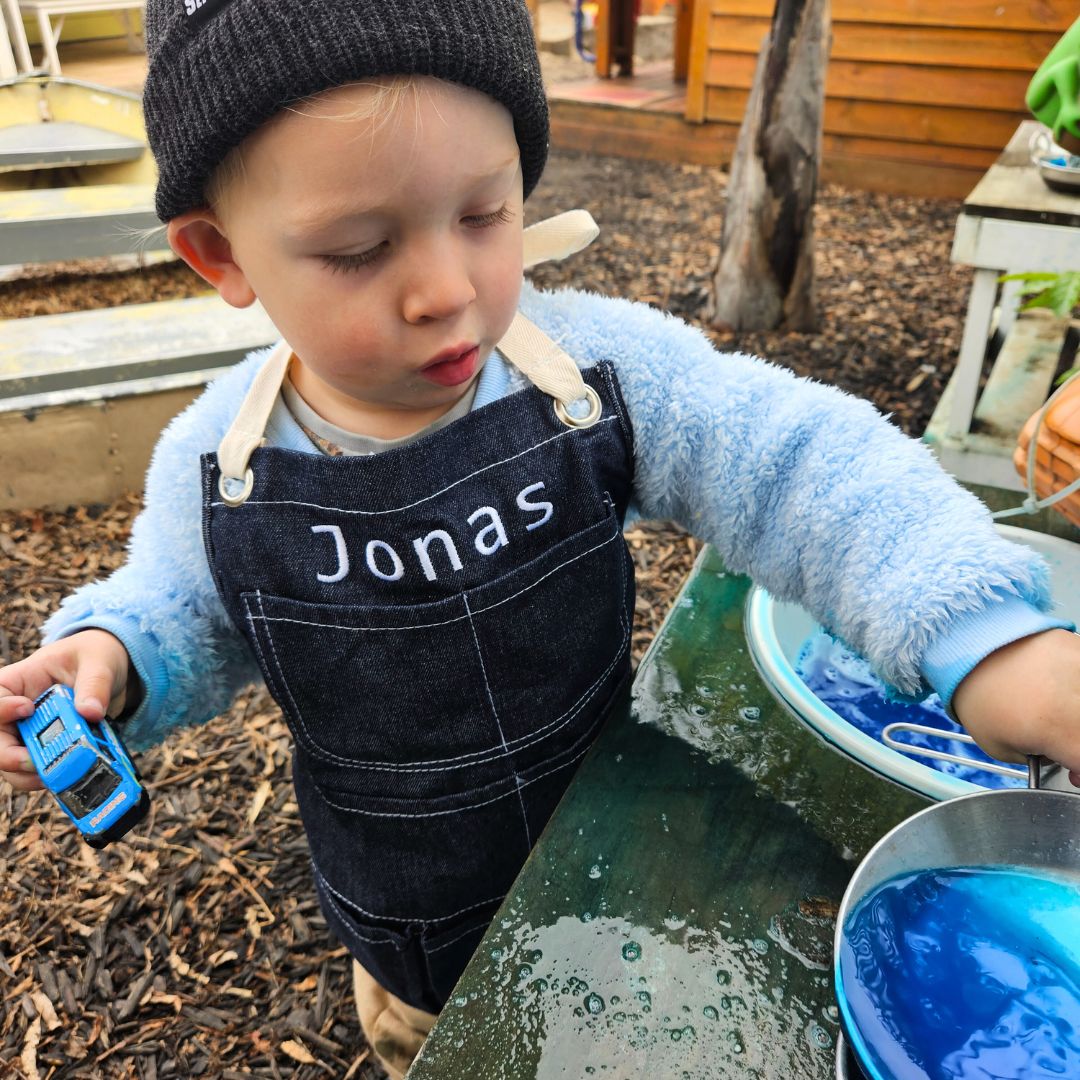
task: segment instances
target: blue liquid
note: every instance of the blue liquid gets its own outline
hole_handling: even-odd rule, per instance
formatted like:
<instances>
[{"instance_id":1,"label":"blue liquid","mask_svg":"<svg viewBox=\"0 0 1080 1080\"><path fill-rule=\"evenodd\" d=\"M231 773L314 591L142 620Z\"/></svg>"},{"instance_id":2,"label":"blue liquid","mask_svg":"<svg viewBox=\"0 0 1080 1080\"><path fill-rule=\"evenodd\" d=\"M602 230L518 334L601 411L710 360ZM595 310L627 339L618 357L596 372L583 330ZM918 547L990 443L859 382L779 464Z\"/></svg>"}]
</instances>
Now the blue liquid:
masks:
<instances>
[{"instance_id":1,"label":"blue liquid","mask_svg":"<svg viewBox=\"0 0 1080 1080\"><path fill-rule=\"evenodd\" d=\"M1080 882L1042 876L1015 868L985 869L957 868L897 876L871 892L855 907L845 925L837 975L838 997L846 1025L860 1051L864 1071L874 1080L1075 1080L1080 1077Z\"/></svg>"},{"instance_id":2,"label":"blue liquid","mask_svg":"<svg viewBox=\"0 0 1080 1080\"><path fill-rule=\"evenodd\" d=\"M881 743L881 731L890 723L902 721L929 726L950 734L962 732L962 728L948 716L936 693L915 706L886 700L884 686L871 670L866 661L820 630L803 644L796 665L797 672L812 692L850 724ZM1025 787L1026 780L986 771L970 766L924 757L912 757L921 764L986 788ZM904 731L899 736L905 743L947 752L978 762L994 761L974 745Z\"/></svg>"}]
</instances>

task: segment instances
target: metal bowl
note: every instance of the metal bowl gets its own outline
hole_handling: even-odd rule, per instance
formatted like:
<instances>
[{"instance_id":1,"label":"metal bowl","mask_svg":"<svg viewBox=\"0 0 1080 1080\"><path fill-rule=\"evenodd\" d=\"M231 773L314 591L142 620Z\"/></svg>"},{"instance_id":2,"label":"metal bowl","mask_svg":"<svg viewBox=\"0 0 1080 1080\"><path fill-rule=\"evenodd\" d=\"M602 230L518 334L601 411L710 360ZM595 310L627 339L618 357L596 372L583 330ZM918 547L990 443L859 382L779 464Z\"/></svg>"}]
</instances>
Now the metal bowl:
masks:
<instances>
[{"instance_id":1,"label":"metal bowl","mask_svg":"<svg viewBox=\"0 0 1080 1080\"><path fill-rule=\"evenodd\" d=\"M899 875L952 867L1018 868L1074 878L1080 885L1080 795L1050 790L1019 789L980 793L937 803L905 820L882 838L865 857L849 883L838 912L834 942L834 977L843 1031L853 1056L867 1077L876 1075L867 1065L869 1045L875 1044L881 1033L856 1030L841 980L840 960L845 924L858 902L874 889ZM837 1077L859 1077L861 1073L842 1072L838 1054Z\"/></svg>"},{"instance_id":2,"label":"metal bowl","mask_svg":"<svg viewBox=\"0 0 1080 1080\"><path fill-rule=\"evenodd\" d=\"M1080 194L1080 168L1065 164L1059 160L1042 159L1037 164L1038 170L1044 182L1053 190L1066 194Z\"/></svg>"},{"instance_id":3,"label":"metal bowl","mask_svg":"<svg viewBox=\"0 0 1080 1080\"><path fill-rule=\"evenodd\" d=\"M767 688L787 710L839 752L881 776L926 797L937 800L965 796L985 789L979 785L938 770L860 731L816 696L798 674L797 663L802 644L820 627L810 614L798 605L778 601L757 586L748 595L744 620L750 655ZM1024 529L998 524L997 531L1007 539L1028 545L1047 559L1051 571L1052 593L1063 617L1080 624L1080 544ZM1064 769L1044 774L1044 786L1066 790L1071 789Z\"/></svg>"},{"instance_id":4,"label":"metal bowl","mask_svg":"<svg viewBox=\"0 0 1080 1080\"><path fill-rule=\"evenodd\" d=\"M865 1074L862 1070L855 1056L842 1032L837 1038L835 1080L865 1080Z\"/></svg>"}]
</instances>

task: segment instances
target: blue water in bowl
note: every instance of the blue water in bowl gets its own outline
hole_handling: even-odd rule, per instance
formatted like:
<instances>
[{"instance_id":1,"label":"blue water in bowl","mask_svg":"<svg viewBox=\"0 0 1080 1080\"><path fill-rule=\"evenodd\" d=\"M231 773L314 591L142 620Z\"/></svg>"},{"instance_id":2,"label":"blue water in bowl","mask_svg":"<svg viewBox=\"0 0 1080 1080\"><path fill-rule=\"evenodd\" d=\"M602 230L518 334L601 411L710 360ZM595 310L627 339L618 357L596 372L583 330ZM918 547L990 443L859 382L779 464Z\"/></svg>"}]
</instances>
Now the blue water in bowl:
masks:
<instances>
[{"instance_id":1,"label":"blue water in bowl","mask_svg":"<svg viewBox=\"0 0 1080 1080\"><path fill-rule=\"evenodd\" d=\"M956 868L901 875L880 886L858 902L845 924L837 972L838 995L846 1026L867 1075L874 1080L1071 1080L1080 1077L1080 882L1038 875L1018 868Z\"/></svg>"},{"instance_id":2,"label":"blue water in bowl","mask_svg":"<svg viewBox=\"0 0 1080 1080\"><path fill-rule=\"evenodd\" d=\"M883 729L890 723L902 721L929 726L946 733L960 733L963 729L947 715L939 697L935 694L915 706L886 700L884 687L863 658L853 653L823 631L818 631L802 645L796 664L796 670L807 686L818 698L860 731L880 742ZM925 757L912 757L918 762L936 770L987 788L1025 787L1027 780L987 771L971 766ZM994 762L975 745L914 733L901 733L898 738L911 745L927 747L961 756L974 762Z\"/></svg>"}]
</instances>

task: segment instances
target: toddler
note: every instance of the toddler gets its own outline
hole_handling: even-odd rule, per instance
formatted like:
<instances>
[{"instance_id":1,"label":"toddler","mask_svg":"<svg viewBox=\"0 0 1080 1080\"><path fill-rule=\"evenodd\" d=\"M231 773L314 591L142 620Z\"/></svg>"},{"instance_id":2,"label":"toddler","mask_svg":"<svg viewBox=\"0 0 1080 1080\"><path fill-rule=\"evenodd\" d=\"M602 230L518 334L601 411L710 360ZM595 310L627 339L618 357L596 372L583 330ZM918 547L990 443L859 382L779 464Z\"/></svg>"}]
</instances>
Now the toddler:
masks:
<instances>
[{"instance_id":1,"label":"toddler","mask_svg":"<svg viewBox=\"0 0 1080 1080\"><path fill-rule=\"evenodd\" d=\"M913 697L936 689L988 751L1007 759L1040 752L1080 773L1080 640L1048 612L1046 568L1032 552L998 538L983 507L868 404L743 354L719 355L700 332L650 307L569 290L546 295L522 283L523 263L585 242L573 222L523 234L523 204L542 173L549 138L546 101L525 0L148 0L145 119L159 169L157 208L174 249L234 307L261 301L283 339L224 372L165 432L155 452L125 567L69 597L48 624L43 648L0 672L0 768L15 787L39 786L13 725L54 680L74 685L78 707L91 720L112 711L134 750L218 715L246 682L263 678L293 731L295 790L310 843L314 883L328 924L352 953L359 1015L369 1041L393 1077L402 1076L629 676L634 569L621 535L627 511L678 521L780 597L797 600L867 657L896 691Z\"/></svg>"}]
</instances>

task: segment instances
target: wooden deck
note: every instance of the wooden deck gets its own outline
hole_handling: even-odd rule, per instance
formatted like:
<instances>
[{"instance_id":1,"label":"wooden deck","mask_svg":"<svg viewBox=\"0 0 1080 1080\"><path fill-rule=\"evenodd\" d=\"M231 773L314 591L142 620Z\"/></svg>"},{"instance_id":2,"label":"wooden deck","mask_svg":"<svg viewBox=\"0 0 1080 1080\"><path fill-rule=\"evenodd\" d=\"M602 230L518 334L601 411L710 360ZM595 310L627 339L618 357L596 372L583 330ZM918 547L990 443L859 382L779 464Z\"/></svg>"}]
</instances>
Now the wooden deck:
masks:
<instances>
[{"instance_id":1,"label":"wooden deck","mask_svg":"<svg viewBox=\"0 0 1080 1080\"><path fill-rule=\"evenodd\" d=\"M684 118L687 84L674 81L671 61L659 61L639 66L633 78L588 79L549 86L553 147L642 159L720 165L730 160L736 132L725 125L688 123Z\"/></svg>"}]
</instances>

